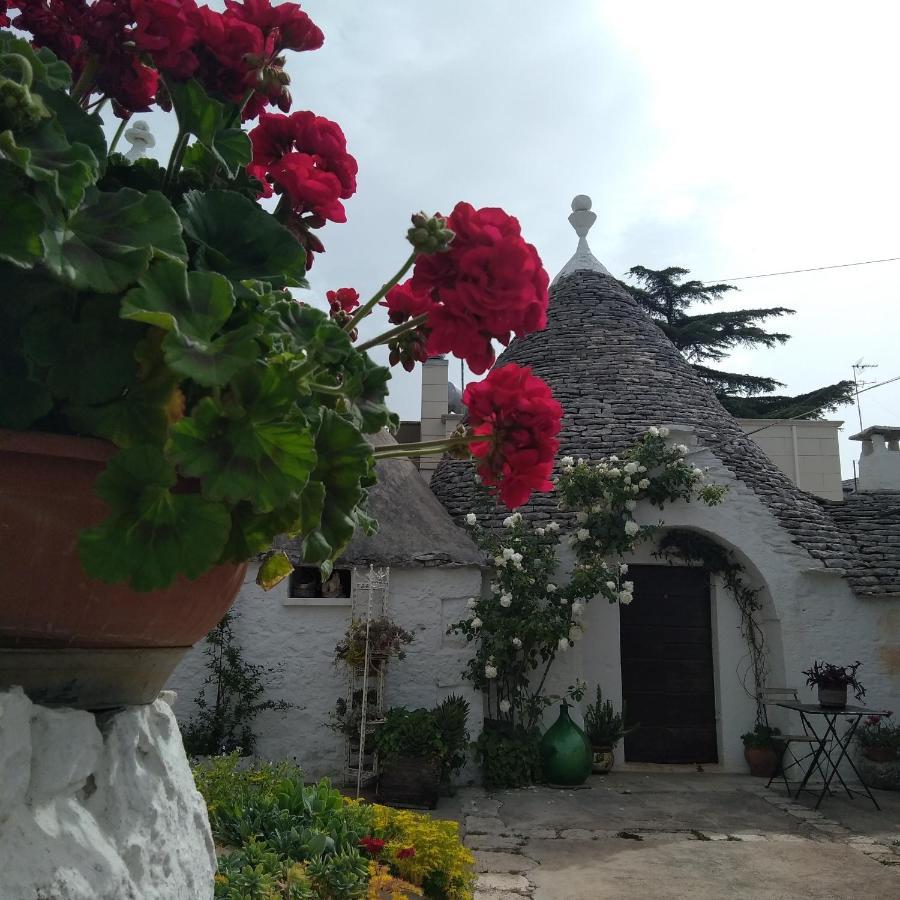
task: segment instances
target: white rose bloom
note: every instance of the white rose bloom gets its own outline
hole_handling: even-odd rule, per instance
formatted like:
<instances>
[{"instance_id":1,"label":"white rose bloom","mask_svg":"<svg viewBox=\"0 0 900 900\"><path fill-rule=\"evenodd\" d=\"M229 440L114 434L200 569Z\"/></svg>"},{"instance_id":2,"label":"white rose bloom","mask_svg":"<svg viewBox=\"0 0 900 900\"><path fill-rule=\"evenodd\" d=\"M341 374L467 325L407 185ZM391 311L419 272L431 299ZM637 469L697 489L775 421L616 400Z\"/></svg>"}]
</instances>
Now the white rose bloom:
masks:
<instances>
[{"instance_id":1,"label":"white rose bloom","mask_svg":"<svg viewBox=\"0 0 900 900\"><path fill-rule=\"evenodd\" d=\"M505 567L507 563L507 559L501 556L495 556L494 559L494 564L498 567Z\"/></svg>"},{"instance_id":2,"label":"white rose bloom","mask_svg":"<svg viewBox=\"0 0 900 900\"><path fill-rule=\"evenodd\" d=\"M624 467L624 471L629 475L634 474L638 471L638 464L632 461L627 463Z\"/></svg>"},{"instance_id":3,"label":"white rose bloom","mask_svg":"<svg viewBox=\"0 0 900 900\"><path fill-rule=\"evenodd\" d=\"M499 702L499 708L501 712L506 713L511 709L511 705L509 701L504 699Z\"/></svg>"},{"instance_id":4,"label":"white rose bloom","mask_svg":"<svg viewBox=\"0 0 900 900\"><path fill-rule=\"evenodd\" d=\"M614 455L613 455L608 458L609 463L610 462L614 462L612 463L618 462L618 457Z\"/></svg>"},{"instance_id":5,"label":"white rose bloom","mask_svg":"<svg viewBox=\"0 0 900 900\"><path fill-rule=\"evenodd\" d=\"M484 670L486 678L493 679L497 677L498 672L495 666L487 664Z\"/></svg>"},{"instance_id":6,"label":"white rose bloom","mask_svg":"<svg viewBox=\"0 0 900 900\"><path fill-rule=\"evenodd\" d=\"M569 640L575 642L581 639L583 632L581 627L577 625L573 625L569 631Z\"/></svg>"},{"instance_id":7,"label":"white rose bloom","mask_svg":"<svg viewBox=\"0 0 900 900\"><path fill-rule=\"evenodd\" d=\"M591 512L598 513L602 512L603 508L603 503L600 502L593 504L591 508Z\"/></svg>"},{"instance_id":8,"label":"white rose bloom","mask_svg":"<svg viewBox=\"0 0 900 900\"><path fill-rule=\"evenodd\" d=\"M547 531L556 532L559 530L560 525L552 520L546 527Z\"/></svg>"},{"instance_id":9,"label":"white rose bloom","mask_svg":"<svg viewBox=\"0 0 900 900\"><path fill-rule=\"evenodd\" d=\"M512 526L513 522L511 517L506 517L503 521L503 526L508 528Z\"/></svg>"},{"instance_id":10,"label":"white rose bloom","mask_svg":"<svg viewBox=\"0 0 900 900\"><path fill-rule=\"evenodd\" d=\"M547 586L546 590L551 593L556 591L557 590L557 586L553 583L548 583Z\"/></svg>"},{"instance_id":11,"label":"white rose bloom","mask_svg":"<svg viewBox=\"0 0 900 900\"><path fill-rule=\"evenodd\" d=\"M580 528L576 533L576 537L578 541L584 541L588 540L590 536L590 532L584 528Z\"/></svg>"},{"instance_id":12,"label":"white rose bloom","mask_svg":"<svg viewBox=\"0 0 900 900\"><path fill-rule=\"evenodd\" d=\"M566 474L570 474L574 472L574 466L565 466L562 471Z\"/></svg>"},{"instance_id":13,"label":"white rose bloom","mask_svg":"<svg viewBox=\"0 0 900 900\"><path fill-rule=\"evenodd\" d=\"M579 457L577 461L577 463L579 466L584 464L584 459Z\"/></svg>"},{"instance_id":14,"label":"white rose bloom","mask_svg":"<svg viewBox=\"0 0 900 900\"><path fill-rule=\"evenodd\" d=\"M477 601L475 597L470 597L467 601L467 607L470 609L474 609L477 605Z\"/></svg>"},{"instance_id":15,"label":"white rose bloom","mask_svg":"<svg viewBox=\"0 0 900 900\"><path fill-rule=\"evenodd\" d=\"M640 527L634 520L630 520L625 523L624 529L626 534L629 536L634 536L640 531Z\"/></svg>"},{"instance_id":16,"label":"white rose bloom","mask_svg":"<svg viewBox=\"0 0 900 900\"><path fill-rule=\"evenodd\" d=\"M565 467L566 466L570 466L568 467L574 466L574 458L571 456L565 456L560 460L560 464Z\"/></svg>"},{"instance_id":17,"label":"white rose bloom","mask_svg":"<svg viewBox=\"0 0 900 900\"><path fill-rule=\"evenodd\" d=\"M517 552L513 552L510 558L515 564L521 563L523 559L522 553L515 551Z\"/></svg>"},{"instance_id":18,"label":"white rose bloom","mask_svg":"<svg viewBox=\"0 0 900 900\"><path fill-rule=\"evenodd\" d=\"M505 560L510 560L514 558L515 552L512 548L502 548L502 555Z\"/></svg>"},{"instance_id":19,"label":"white rose bloom","mask_svg":"<svg viewBox=\"0 0 900 900\"><path fill-rule=\"evenodd\" d=\"M472 526L476 524L477 518L476 514L472 513L468 513L466 516L466 521L468 525Z\"/></svg>"},{"instance_id":20,"label":"white rose bloom","mask_svg":"<svg viewBox=\"0 0 900 900\"><path fill-rule=\"evenodd\" d=\"M617 478L621 475L621 471L618 468L614 467L609 469L607 474L612 478Z\"/></svg>"},{"instance_id":21,"label":"white rose bloom","mask_svg":"<svg viewBox=\"0 0 900 900\"><path fill-rule=\"evenodd\" d=\"M580 602L576 602L572 604L572 612L573 616L580 617L583 613L584 609L584 605Z\"/></svg>"},{"instance_id":22,"label":"white rose bloom","mask_svg":"<svg viewBox=\"0 0 900 900\"><path fill-rule=\"evenodd\" d=\"M472 619L470 623L473 628L477 629L481 627L483 623L481 619L477 616Z\"/></svg>"},{"instance_id":23,"label":"white rose bloom","mask_svg":"<svg viewBox=\"0 0 900 900\"><path fill-rule=\"evenodd\" d=\"M669 434L669 428L664 426L660 426L658 430L659 436L666 438Z\"/></svg>"},{"instance_id":24,"label":"white rose bloom","mask_svg":"<svg viewBox=\"0 0 900 900\"><path fill-rule=\"evenodd\" d=\"M638 483L638 487L641 489L645 489L649 487L650 483L649 479L643 477Z\"/></svg>"},{"instance_id":25,"label":"white rose bloom","mask_svg":"<svg viewBox=\"0 0 900 900\"><path fill-rule=\"evenodd\" d=\"M633 593L634 589L634 585L633 581L624 581L622 584L622 588L625 592L629 593Z\"/></svg>"},{"instance_id":26,"label":"white rose bloom","mask_svg":"<svg viewBox=\"0 0 900 900\"><path fill-rule=\"evenodd\" d=\"M588 513L582 511L577 512L575 517L577 522L580 524L584 524L588 518Z\"/></svg>"},{"instance_id":27,"label":"white rose bloom","mask_svg":"<svg viewBox=\"0 0 900 900\"><path fill-rule=\"evenodd\" d=\"M625 506L627 510L632 511L636 508L637 502L633 499L629 499L625 501Z\"/></svg>"},{"instance_id":28,"label":"white rose bloom","mask_svg":"<svg viewBox=\"0 0 900 900\"><path fill-rule=\"evenodd\" d=\"M648 430L649 434L654 437L659 436L660 432L659 428L655 426L651 426Z\"/></svg>"},{"instance_id":29,"label":"white rose bloom","mask_svg":"<svg viewBox=\"0 0 900 900\"><path fill-rule=\"evenodd\" d=\"M536 535L539 536L544 536L546 530L542 527L537 527L535 530Z\"/></svg>"},{"instance_id":30,"label":"white rose bloom","mask_svg":"<svg viewBox=\"0 0 900 900\"><path fill-rule=\"evenodd\" d=\"M560 598L559 602L561 606L567 606L569 602L568 599L564 598Z\"/></svg>"},{"instance_id":31,"label":"white rose bloom","mask_svg":"<svg viewBox=\"0 0 900 900\"><path fill-rule=\"evenodd\" d=\"M510 593L505 593L501 595L500 601L500 605L504 608L509 608L512 603L512 597Z\"/></svg>"},{"instance_id":32,"label":"white rose bloom","mask_svg":"<svg viewBox=\"0 0 900 900\"><path fill-rule=\"evenodd\" d=\"M630 486L630 490L632 494L637 494L640 490L640 488L636 484Z\"/></svg>"},{"instance_id":33,"label":"white rose bloom","mask_svg":"<svg viewBox=\"0 0 900 900\"><path fill-rule=\"evenodd\" d=\"M688 453L688 448L685 444L676 445L675 449L679 454L683 456Z\"/></svg>"},{"instance_id":34,"label":"white rose bloom","mask_svg":"<svg viewBox=\"0 0 900 900\"><path fill-rule=\"evenodd\" d=\"M623 482L629 486L632 482L630 475L625 475L623 478Z\"/></svg>"},{"instance_id":35,"label":"white rose bloom","mask_svg":"<svg viewBox=\"0 0 900 900\"><path fill-rule=\"evenodd\" d=\"M643 465L641 465L637 468L639 473L643 473L647 472L647 467Z\"/></svg>"},{"instance_id":36,"label":"white rose bloom","mask_svg":"<svg viewBox=\"0 0 900 900\"><path fill-rule=\"evenodd\" d=\"M619 567L619 571L621 575L627 574L629 568L627 564L626 563L622 563Z\"/></svg>"},{"instance_id":37,"label":"white rose bloom","mask_svg":"<svg viewBox=\"0 0 900 900\"><path fill-rule=\"evenodd\" d=\"M694 468L692 471L692 475L696 478L704 478L704 471L699 468Z\"/></svg>"},{"instance_id":38,"label":"white rose bloom","mask_svg":"<svg viewBox=\"0 0 900 900\"><path fill-rule=\"evenodd\" d=\"M569 649L569 639L566 637L561 637L558 642L558 650L563 653Z\"/></svg>"},{"instance_id":39,"label":"white rose bloom","mask_svg":"<svg viewBox=\"0 0 900 900\"><path fill-rule=\"evenodd\" d=\"M610 580L605 583L606 588L610 590L614 590L618 587L617 586L615 582L611 580Z\"/></svg>"},{"instance_id":40,"label":"white rose bloom","mask_svg":"<svg viewBox=\"0 0 900 900\"><path fill-rule=\"evenodd\" d=\"M520 638L516 636L512 638L512 643L515 648L518 649L522 647L522 642Z\"/></svg>"},{"instance_id":41,"label":"white rose bloom","mask_svg":"<svg viewBox=\"0 0 900 900\"><path fill-rule=\"evenodd\" d=\"M623 591L619 595L619 603L623 605L629 605L632 601L633 597L632 594Z\"/></svg>"},{"instance_id":42,"label":"white rose bloom","mask_svg":"<svg viewBox=\"0 0 900 900\"><path fill-rule=\"evenodd\" d=\"M490 584L490 589L493 593L498 591L500 587L499 582L493 580Z\"/></svg>"}]
</instances>

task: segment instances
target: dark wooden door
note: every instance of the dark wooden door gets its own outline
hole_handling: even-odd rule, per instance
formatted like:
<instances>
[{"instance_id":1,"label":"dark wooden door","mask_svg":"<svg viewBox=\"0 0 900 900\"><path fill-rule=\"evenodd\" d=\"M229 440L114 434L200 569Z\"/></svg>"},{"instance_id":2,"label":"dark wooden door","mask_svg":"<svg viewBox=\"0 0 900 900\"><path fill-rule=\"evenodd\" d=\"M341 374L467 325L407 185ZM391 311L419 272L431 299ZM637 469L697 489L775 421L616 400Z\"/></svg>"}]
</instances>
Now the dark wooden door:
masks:
<instances>
[{"instance_id":1,"label":"dark wooden door","mask_svg":"<svg viewBox=\"0 0 900 900\"><path fill-rule=\"evenodd\" d=\"M660 763L717 763L709 578L708 572L697 568L665 566L632 566L628 574L635 584L633 603L621 608L621 646L623 693L629 723L639 723L639 728L625 738L625 760Z\"/></svg>"}]
</instances>

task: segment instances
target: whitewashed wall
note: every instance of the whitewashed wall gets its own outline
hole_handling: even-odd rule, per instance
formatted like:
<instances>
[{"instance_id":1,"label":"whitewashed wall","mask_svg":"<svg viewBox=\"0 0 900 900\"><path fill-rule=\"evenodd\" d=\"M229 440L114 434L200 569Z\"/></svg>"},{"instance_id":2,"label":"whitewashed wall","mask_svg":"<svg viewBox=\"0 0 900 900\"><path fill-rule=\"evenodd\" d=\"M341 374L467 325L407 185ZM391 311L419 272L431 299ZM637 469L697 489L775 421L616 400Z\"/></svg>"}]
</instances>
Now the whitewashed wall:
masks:
<instances>
[{"instance_id":1,"label":"whitewashed wall","mask_svg":"<svg viewBox=\"0 0 900 900\"><path fill-rule=\"evenodd\" d=\"M763 588L763 622L769 650L770 686L799 687L801 699L816 700L801 674L817 658L839 663L864 662L859 674L868 691L866 706L900 710L900 598L876 600L855 596L844 579L823 569L791 541L770 511L750 489L735 479L708 450L700 448L688 458L694 465L710 467L710 479L731 488L723 504L711 509L699 503L676 503L662 513L646 504L639 506L635 517L643 524L657 524L662 517L667 528L692 528L713 537L733 550L744 565L750 586ZM732 595L719 583L714 583L711 597L717 722L720 764L725 771L746 771L740 735L753 726L755 703L746 693L738 673L748 650L740 632L740 620ZM587 680L590 691L598 681L606 696L618 704L622 690L618 608L600 600L590 603L585 618L587 628L583 640L560 659L550 680L550 690L560 692L577 677ZM665 564L651 556L652 548L644 547L626 562L638 564ZM571 554L565 553L561 568L571 565ZM557 713L551 709L545 720L548 725ZM619 763L625 760L621 744L617 751Z\"/></svg>"},{"instance_id":2,"label":"whitewashed wall","mask_svg":"<svg viewBox=\"0 0 900 900\"><path fill-rule=\"evenodd\" d=\"M256 754L271 759L295 759L310 778L343 773L343 738L324 726L337 698L346 694L346 672L333 666L334 647L344 634L350 618L349 598L338 605L300 605L288 599L287 580L268 593L255 585L256 567L251 565L234 609L239 615L233 627L248 662L283 666L273 679L267 696L298 704L298 709L260 714L254 727L259 737ZM452 692L462 693L472 701L473 736L479 732L481 702L461 676L467 653L465 645L445 634L447 627L464 615L466 598L481 593L482 573L476 567L391 569L389 617L417 636L408 648L406 660L392 662L387 675L386 704L431 707ZM175 711L182 725L194 714L194 702L206 673L202 641L183 660L167 686L178 693Z\"/></svg>"}]
</instances>

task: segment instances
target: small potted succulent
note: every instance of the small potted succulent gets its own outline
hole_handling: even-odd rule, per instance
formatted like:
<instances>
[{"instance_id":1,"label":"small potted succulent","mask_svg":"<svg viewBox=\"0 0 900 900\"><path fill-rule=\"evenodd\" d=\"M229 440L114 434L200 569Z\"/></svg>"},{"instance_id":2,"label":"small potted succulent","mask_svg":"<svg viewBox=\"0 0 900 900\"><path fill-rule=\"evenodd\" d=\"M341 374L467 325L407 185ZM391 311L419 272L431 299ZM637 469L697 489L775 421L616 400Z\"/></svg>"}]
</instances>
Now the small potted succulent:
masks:
<instances>
[{"instance_id":1,"label":"small potted succulent","mask_svg":"<svg viewBox=\"0 0 900 900\"><path fill-rule=\"evenodd\" d=\"M757 723L752 731L746 733L741 736L744 744L744 754L752 776L770 778L778 772L784 750L784 743L779 739L780 729L766 725L762 723Z\"/></svg>"},{"instance_id":2,"label":"small potted succulent","mask_svg":"<svg viewBox=\"0 0 900 900\"><path fill-rule=\"evenodd\" d=\"M450 776L464 764L468 734L464 726L469 706L461 697L451 696L434 709L397 707L388 710L383 724L379 726L375 736L375 744L380 756L381 772L379 783L379 797L385 802L397 805L434 808L442 782L449 782Z\"/></svg>"},{"instance_id":3,"label":"small potted succulent","mask_svg":"<svg viewBox=\"0 0 900 900\"><path fill-rule=\"evenodd\" d=\"M858 682L856 674L861 665L860 660L850 665L842 666L824 662L814 661L813 667L801 673L807 676L807 686L817 686L819 706L830 708L844 708L847 704L847 697L848 687L852 686L857 700L861 701L865 695L865 688Z\"/></svg>"},{"instance_id":4,"label":"small potted succulent","mask_svg":"<svg viewBox=\"0 0 900 900\"><path fill-rule=\"evenodd\" d=\"M614 762L614 749L624 736L633 731L636 725L626 729L625 722L626 712L624 702L621 714L617 712L609 700L603 700L600 685L596 689L596 701L588 704L584 715L585 731L591 746L592 754L592 773L597 774L606 774L611 770Z\"/></svg>"},{"instance_id":5,"label":"small potted succulent","mask_svg":"<svg viewBox=\"0 0 900 900\"><path fill-rule=\"evenodd\" d=\"M867 717L856 733L856 739L865 757L874 762L885 763L897 760L900 755L900 726L887 720L892 714L888 712L885 716L871 716Z\"/></svg>"}]
</instances>

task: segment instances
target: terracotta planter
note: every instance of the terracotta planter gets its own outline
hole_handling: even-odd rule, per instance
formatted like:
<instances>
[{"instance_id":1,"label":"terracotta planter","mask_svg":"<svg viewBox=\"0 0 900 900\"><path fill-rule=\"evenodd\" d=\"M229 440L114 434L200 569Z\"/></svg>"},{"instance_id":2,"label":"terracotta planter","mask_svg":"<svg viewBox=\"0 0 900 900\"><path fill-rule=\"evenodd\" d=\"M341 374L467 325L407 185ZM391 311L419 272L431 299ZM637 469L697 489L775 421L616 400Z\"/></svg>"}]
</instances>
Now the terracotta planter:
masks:
<instances>
[{"instance_id":1,"label":"terracotta planter","mask_svg":"<svg viewBox=\"0 0 900 900\"><path fill-rule=\"evenodd\" d=\"M893 747L877 746L866 746L862 748L863 755L868 759L875 762L884 763L893 761L898 758L897 750Z\"/></svg>"},{"instance_id":2,"label":"terracotta planter","mask_svg":"<svg viewBox=\"0 0 900 900\"><path fill-rule=\"evenodd\" d=\"M592 747L592 768L591 770L593 774L608 774L611 770L614 763L614 754L612 749L608 747Z\"/></svg>"},{"instance_id":3,"label":"terracotta planter","mask_svg":"<svg viewBox=\"0 0 900 900\"><path fill-rule=\"evenodd\" d=\"M117 448L103 441L52 434L0 431L0 570L5 578L0 597L0 689L20 684L36 702L100 708L152 701L185 651L207 633L232 605L246 573L246 564L217 567L192 582L180 577L166 590L138 594L122 584L110 585L87 578L82 569L76 548L80 529L99 523L107 514L106 504L93 492L93 483Z\"/></svg>"},{"instance_id":4,"label":"terracotta planter","mask_svg":"<svg viewBox=\"0 0 900 900\"><path fill-rule=\"evenodd\" d=\"M770 778L777 773L780 759L778 752L773 747L745 747L744 756L750 768L751 776Z\"/></svg>"},{"instance_id":5,"label":"terracotta planter","mask_svg":"<svg viewBox=\"0 0 900 900\"><path fill-rule=\"evenodd\" d=\"M383 764L379 782L378 797L382 802L398 806L434 809L437 805L440 782L440 767L439 763L416 756L399 754L392 757Z\"/></svg>"},{"instance_id":6,"label":"terracotta planter","mask_svg":"<svg viewBox=\"0 0 900 900\"><path fill-rule=\"evenodd\" d=\"M847 704L847 685L824 685L817 685L819 705L823 707L832 708L844 708Z\"/></svg>"}]
</instances>

